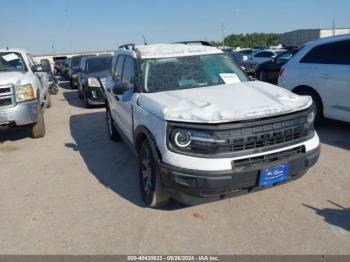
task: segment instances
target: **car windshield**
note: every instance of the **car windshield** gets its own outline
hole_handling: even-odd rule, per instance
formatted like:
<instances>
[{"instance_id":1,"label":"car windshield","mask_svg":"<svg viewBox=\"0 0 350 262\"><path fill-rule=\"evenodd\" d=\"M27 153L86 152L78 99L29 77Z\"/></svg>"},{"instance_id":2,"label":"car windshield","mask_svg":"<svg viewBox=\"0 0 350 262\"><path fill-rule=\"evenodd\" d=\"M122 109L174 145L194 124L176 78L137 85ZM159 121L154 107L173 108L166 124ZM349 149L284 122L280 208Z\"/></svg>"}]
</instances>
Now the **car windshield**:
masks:
<instances>
[{"instance_id":1,"label":"car windshield","mask_svg":"<svg viewBox=\"0 0 350 262\"><path fill-rule=\"evenodd\" d=\"M97 58L87 59L86 62L86 71L89 73L99 72L106 71L110 71L112 62L112 57L100 57L102 58Z\"/></svg>"},{"instance_id":2,"label":"car windshield","mask_svg":"<svg viewBox=\"0 0 350 262\"><path fill-rule=\"evenodd\" d=\"M298 51L287 51L282 53L276 57L276 63L279 64L283 64L290 60L296 53Z\"/></svg>"},{"instance_id":3,"label":"car windshield","mask_svg":"<svg viewBox=\"0 0 350 262\"><path fill-rule=\"evenodd\" d=\"M25 71L27 70L24 62L22 57L20 53L12 52L0 52L0 71Z\"/></svg>"},{"instance_id":4,"label":"car windshield","mask_svg":"<svg viewBox=\"0 0 350 262\"><path fill-rule=\"evenodd\" d=\"M211 54L209 55L202 55L167 58L162 58L146 59L142 60L141 65L142 76L144 85L144 90L147 92L156 92L194 88L241 82L242 81L248 81L249 79L241 69L233 63L232 58L225 54Z\"/></svg>"},{"instance_id":5,"label":"car windshield","mask_svg":"<svg viewBox=\"0 0 350 262\"><path fill-rule=\"evenodd\" d=\"M71 60L71 66L72 68L76 68L80 66L80 64L82 57L73 57Z\"/></svg>"}]
</instances>

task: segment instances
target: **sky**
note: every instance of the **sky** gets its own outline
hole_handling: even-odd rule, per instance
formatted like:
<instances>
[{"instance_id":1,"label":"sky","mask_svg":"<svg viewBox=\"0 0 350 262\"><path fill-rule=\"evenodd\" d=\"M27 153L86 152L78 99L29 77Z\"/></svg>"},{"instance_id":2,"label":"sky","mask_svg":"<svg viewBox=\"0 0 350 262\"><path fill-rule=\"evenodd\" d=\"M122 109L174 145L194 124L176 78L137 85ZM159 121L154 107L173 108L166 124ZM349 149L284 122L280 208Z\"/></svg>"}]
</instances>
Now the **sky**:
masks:
<instances>
[{"instance_id":1,"label":"sky","mask_svg":"<svg viewBox=\"0 0 350 262\"><path fill-rule=\"evenodd\" d=\"M270 32L281 33L298 29L317 28L331 28L333 18L337 27L350 27L350 0L209 0L81 0L0 0L1 7L0 16L0 47L23 48L34 54L47 54L63 52L109 50L114 50L122 43L142 43L144 34L148 43L170 42L188 40L221 40L221 24L224 24L225 34L237 33Z\"/></svg>"}]
</instances>

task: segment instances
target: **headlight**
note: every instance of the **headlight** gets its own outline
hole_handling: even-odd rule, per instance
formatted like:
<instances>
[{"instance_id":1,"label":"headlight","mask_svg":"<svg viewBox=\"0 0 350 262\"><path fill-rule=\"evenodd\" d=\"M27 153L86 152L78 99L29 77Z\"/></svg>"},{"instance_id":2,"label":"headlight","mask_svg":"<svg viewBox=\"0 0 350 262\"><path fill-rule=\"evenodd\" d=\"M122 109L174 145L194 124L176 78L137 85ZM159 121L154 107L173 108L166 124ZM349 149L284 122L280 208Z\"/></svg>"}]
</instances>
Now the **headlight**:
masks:
<instances>
[{"instance_id":1,"label":"headlight","mask_svg":"<svg viewBox=\"0 0 350 262\"><path fill-rule=\"evenodd\" d=\"M312 124L314 122L316 114L315 115L315 110L314 110L308 114L307 118L307 122L310 124Z\"/></svg>"},{"instance_id":2,"label":"headlight","mask_svg":"<svg viewBox=\"0 0 350 262\"><path fill-rule=\"evenodd\" d=\"M16 101L18 102L22 102L35 99L35 95L34 90L31 84L26 84L28 85L24 85L16 86Z\"/></svg>"},{"instance_id":3,"label":"headlight","mask_svg":"<svg viewBox=\"0 0 350 262\"><path fill-rule=\"evenodd\" d=\"M227 142L226 140L217 138L211 133L205 131L195 130L177 128L170 131L170 143L173 149L185 152L198 153L205 153L209 154L215 152L219 145Z\"/></svg>"},{"instance_id":4,"label":"headlight","mask_svg":"<svg viewBox=\"0 0 350 262\"><path fill-rule=\"evenodd\" d=\"M88 86L93 87L100 87L100 84L97 78L91 77L92 78L88 78Z\"/></svg>"}]
</instances>

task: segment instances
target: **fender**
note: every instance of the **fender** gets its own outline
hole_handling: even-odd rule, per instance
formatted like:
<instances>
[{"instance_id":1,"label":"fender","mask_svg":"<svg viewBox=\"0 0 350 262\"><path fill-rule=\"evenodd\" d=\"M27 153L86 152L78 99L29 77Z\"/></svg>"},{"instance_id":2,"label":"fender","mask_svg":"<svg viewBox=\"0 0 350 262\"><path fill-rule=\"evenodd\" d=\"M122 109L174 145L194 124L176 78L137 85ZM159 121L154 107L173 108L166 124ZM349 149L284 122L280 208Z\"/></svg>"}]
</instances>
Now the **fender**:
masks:
<instances>
[{"instance_id":1,"label":"fender","mask_svg":"<svg viewBox=\"0 0 350 262\"><path fill-rule=\"evenodd\" d=\"M152 133L144 126L141 125L137 127L134 132L134 147L136 151L137 152L138 152L141 146L142 141L145 139L147 139L150 145L154 155L155 156L158 163L160 162L161 156L160 152L156 144L156 141Z\"/></svg>"}]
</instances>

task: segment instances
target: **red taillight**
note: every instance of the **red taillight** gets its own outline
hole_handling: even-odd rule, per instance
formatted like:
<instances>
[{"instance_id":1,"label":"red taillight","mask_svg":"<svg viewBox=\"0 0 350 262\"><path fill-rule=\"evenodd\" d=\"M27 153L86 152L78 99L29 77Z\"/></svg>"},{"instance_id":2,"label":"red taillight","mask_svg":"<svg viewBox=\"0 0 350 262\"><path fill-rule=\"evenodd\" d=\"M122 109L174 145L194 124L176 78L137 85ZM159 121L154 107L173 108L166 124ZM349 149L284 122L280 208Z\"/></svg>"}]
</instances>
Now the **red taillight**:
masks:
<instances>
[{"instance_id":1,"label":"red taillight","mask_svg":"<svg viewBox=\"0 0 350 262\"><path fill-rule=\"evenodd\" d=\"M283 74L284 72L284 67L283 66L280 70L279 74L280 78Z\"/></svg>"}]
</instances>

